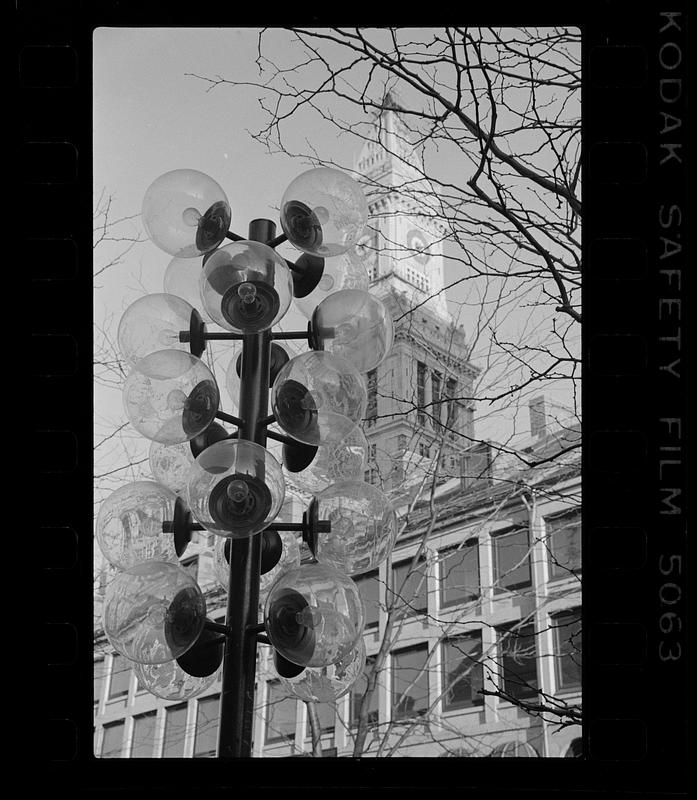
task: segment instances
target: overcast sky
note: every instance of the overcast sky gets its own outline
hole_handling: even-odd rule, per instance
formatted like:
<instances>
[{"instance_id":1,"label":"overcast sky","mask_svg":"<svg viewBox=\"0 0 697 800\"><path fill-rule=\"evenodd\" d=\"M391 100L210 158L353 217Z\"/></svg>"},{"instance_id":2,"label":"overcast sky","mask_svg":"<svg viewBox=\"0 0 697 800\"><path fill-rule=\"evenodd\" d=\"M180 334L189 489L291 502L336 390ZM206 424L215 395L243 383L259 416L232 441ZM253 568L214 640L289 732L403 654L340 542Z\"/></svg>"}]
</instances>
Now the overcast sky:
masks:
<instances>
[{"instance_id":1,"label":"overcast sky","mask_svg":"<svg viewBox=\"0 0 697 800\"><path fill-rule=\"evenodd\" d=\"M277 208L286 186L309 165L281 154L270 154L247 133L258 130L267 119L258 104L257 89L220 87L208 92L206 83L185 73L223 77L237 81L257 80L257 29L169 28L100 28L94 33L94 182L95 198L103 191L113 197L112 219L140 213L143 195L151 182L164 172L180 168L197 169L211 176L224 188L233 210L232 230L244 235L251 219L262 217L278 220ZM95 321L100 322L111 313L116 322L125 308L145 292L163 292L162 279L171 257L148 241L138 245L125 262L103 273L97 282L94 298ZM125 421L119 392L97 388L95 395L96 415L103 423ZM341 151L354 146L337 138L321 142L320 155L350 163L354 154ZM292 306L282 323L284 329L304 328L307 322ZM312 131L301 131L295 119L288 122L289 135L311 139ZM292 259L298 255L293 248L283 244L278 251ZM122 229L142 232L139 218ZM557 399L571 401L567 389L562 386ZM107 244L98 255L105 260L111 249ZM223 390L222 409L228 410L227 398Z\"/></svg>"}]
</instances>

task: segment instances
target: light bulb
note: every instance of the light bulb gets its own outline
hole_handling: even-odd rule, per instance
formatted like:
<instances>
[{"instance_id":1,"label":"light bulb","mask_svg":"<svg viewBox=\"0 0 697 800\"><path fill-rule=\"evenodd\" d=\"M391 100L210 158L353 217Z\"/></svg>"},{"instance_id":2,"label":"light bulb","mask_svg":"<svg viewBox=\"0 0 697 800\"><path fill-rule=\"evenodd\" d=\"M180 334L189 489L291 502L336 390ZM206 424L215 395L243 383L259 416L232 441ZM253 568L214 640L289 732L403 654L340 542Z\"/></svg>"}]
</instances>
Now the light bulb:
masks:
<instances>
[{"instance_id":1,"label":"light bulb","mask_svg":"<svg viewBox=\"0 0 697 800\"><path fill-rule=\"evenodd\" d=\"M280 223L289 242L302 251L320 257L338 256L354 246L362 233L368 218L368 206L364 195L358 183L345 173L331 168L322 167L306 171L293 180L286 190L281 201Z\"/></svg>"},{"instance_id":2,"label":"light bulb","mask_svg":"<svg viewBox=\"0 0 697 800\"><path fill-rule=\"evenodd\" d=\"M178 658L192 646L201 632L205 621L206 603L199 587L189 573L178 565L156 561L145 561L117 574L106 590L103 607L103 626L107 638L116 651L133 661L148 664L159 664Z\"/></svg>"},{"instance_id":3,"label":"light bulb","mask_svg":"<svg viewBox=\"0 0 697 800\"><path fill-rule=\"evenodd\" d=\"M346 360L329 353L312 351L292 358L279 372L272 387L271 398L273 412L280 427L294 439L309 445L319 445L338 441L346 435L347 429L357 426L365 413L367 394L364 380L356 368Z\"/></svg>"},{"instance_id":4,"label":"light bulb","mask_svg":"<svg viewBox=\"0 0 697 800\"><path fill-rule=\"evenodd\" d=\"M311 563L301 565L286 572L275 581L267 597L264 611L266 632L274 648L286 659L301 666L322 667L340 662L355 646L362 633L364 624L364 608L356 584L347 576L328 564Z\"/></svg>"},{"instance_id":5,"label":"light bulb","mask_svg":"<svg viewBox=\"0 0 697 800\"><path fill-rule=\"evenodd\" d=\"M152 481L137 481L121 487L108 496L101 504L96 525L96 539L100 549L109 563L121 569L125 569L147 560L154 560L178 563L173 533L163 532L163 521L172 521L177 497L171 490Z\"/></svg>"},{"instance_id":6,"label":"light bulb","mask_svg":"<svg viewBox=\"0 0 697 800\"><path fill-rule=\"evenodd\" d=\"M370 371L384 361L392 346L394 333L392 316L380 299L367 292L353 289L343 289L328 296L320 302L313 315L312 320L313 327L321 338L323 350L336 354L349 361L362 373Z\"/></svg>"},{"instance_id":7,"label":"light bulb","mask_svg":"<svg viewBox=\"0 0 697 800\"><path fill-rule=\"evenodd\" d=\"M214 249L223 241L230 226L232 214L227 198L221 187L210 177L196 170L178 169L163 174L148 187L143 200L142 220L149 237L155 244L169 254L181 258L191 258L202 255Z\"/></svg>"},{"instance_id":8,"label":"light bulb","mask_svg":"<svg viewBox=\"0 0 697 800\"><path fill-rule=\"evenodd\" d=\"M117 339L120 352L130 365L135 365L144 357L156 351L167 349L177 349L189 353L190 347L189 342L180 342L179 337L181 331L189 332L195 309L185 300L178 296L162 293L144 295L130 305L121 317L117 333Z\"/></svg>"},{"instance_id":9,"label":"light bulb","mask_svg":"<svg viewBox=\"0 0 697 800\"><path fill-rule=\"evenodd\" d=\"M198 522L208 530L222 537L246 538L262 531L279 513L285 494L285 483L281 467L269 451L259 445L249 441L225 439L209 446L199 454L190 470L188 485L188 496L191 510Z\"/></svg>"},{"instance_id":10,"label":"light bulb","mask_svg":"<svg viewBox=\"0 0 697 800\"><path fill-rule=\"evenodd\" d=\"M338 482L317 494L318 518L330 520L331 532L318 532L315 554L320 563L328 563L350 575L374 569L385 560L393 549L397 533L397 519L392 505L384 494L376 487L358 480Z\"/></svg>"},{"instance_id":11,"label":"light bulb","mask_svg":"<svg viewBox=\"0 0 697 800\"><path fill-rule=\"evenodd\" d=\"M292 275L285 260L270 247L262 243L250 241L238 241L219 248L206 259L199 280L199 290L202 303L209 316L220 326L233 332L258 332L272 327L284 316L290 305L293 289Z\"/></svg>"},{"instance_id":12,"label":"light bulb","mask_svg":"<svg viewBox=\"0 0 697 800\"><path fill-rule=\"evenodd\" d=\"M130 373L124 385L123 394L124 407L130 423L146 438L165 444L175 444L191 440L204 431L214 419L219 407L219 391L212 373L199 358L179 350L162 350L150 354L139 360Z\"/></svg>"}]
</instances>

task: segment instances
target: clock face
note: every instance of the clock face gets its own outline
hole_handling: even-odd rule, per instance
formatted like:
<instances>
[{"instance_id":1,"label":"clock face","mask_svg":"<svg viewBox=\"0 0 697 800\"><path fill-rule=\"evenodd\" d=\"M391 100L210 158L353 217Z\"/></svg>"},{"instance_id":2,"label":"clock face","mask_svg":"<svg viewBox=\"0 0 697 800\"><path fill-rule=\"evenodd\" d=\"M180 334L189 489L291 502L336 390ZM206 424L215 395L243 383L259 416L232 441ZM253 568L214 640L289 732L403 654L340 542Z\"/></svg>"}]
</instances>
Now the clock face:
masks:
<instances>
[{"instance_id":1,"label":"clock face","mask_svg":"<svg viewBox=\"0 0 697 800\"><path fill-rule=\"evenodd\" d=\"M422 265L429 261L430 255L424 251L428 248L429 244L427 237L423 232L417 229L411 229L407 235L407 246L410 251L413 251L412 258L418 263Z\"/></svg>"}]
</instances>

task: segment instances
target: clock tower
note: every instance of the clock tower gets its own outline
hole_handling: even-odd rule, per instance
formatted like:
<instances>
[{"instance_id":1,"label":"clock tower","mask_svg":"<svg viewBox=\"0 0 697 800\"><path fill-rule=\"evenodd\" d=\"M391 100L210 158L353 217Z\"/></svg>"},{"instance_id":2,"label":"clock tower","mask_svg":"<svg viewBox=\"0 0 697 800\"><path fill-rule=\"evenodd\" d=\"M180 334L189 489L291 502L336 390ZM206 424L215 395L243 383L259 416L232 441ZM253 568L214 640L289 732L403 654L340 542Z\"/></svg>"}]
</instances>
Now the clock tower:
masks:
<instances>
[{"instance_id":1,"label":"clock tower","mask_svg":"<svg viewBox=\"0 0 697 800\"><path fill-rule=\"evenodd\" d=\"M414 164L419 155L409 141L410 133L401 116L405 109L395 92L389 92L353 168L363 177L362 183L371 216L358 248L366 262L371 280L370 291L381 298L392 314L395 325L395 341L388 358L367 376L368 406L364 429L370 445L370 460L365 479L397 494L420 482L422 474L438 470L438 481L460 476L463 453L473 444L473 381L479 371L468 361L469 351L462 326L455 326L446 303L443 245L447 235L446 227L429 209L432 191Z\"/></svg>"}]
</instances>

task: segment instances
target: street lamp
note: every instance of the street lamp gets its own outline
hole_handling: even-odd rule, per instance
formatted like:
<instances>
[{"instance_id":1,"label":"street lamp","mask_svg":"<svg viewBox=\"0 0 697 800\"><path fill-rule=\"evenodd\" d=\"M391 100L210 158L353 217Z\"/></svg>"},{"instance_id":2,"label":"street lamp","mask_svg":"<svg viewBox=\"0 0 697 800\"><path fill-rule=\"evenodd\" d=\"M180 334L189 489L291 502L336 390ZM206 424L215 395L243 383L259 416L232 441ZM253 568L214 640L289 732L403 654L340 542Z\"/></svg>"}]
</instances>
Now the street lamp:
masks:
<instances>
[{"instance_id":1,"label":"street lamp","mask_svg":"<svg viewBox=\"0 0 697 800\"><path fill-rule=\"evenodd\" d=\"M361 481L368 446L360 425L368 401L364 375L384 360L393 341L392 321L382 302L367 292L367 277L353 250L367 223L367 203L356 181L335 169L321 168L305 171L290 184L281 201L281 236L271 220L252 220L246 239L228 230L233 216L224 191L213 179L195 170L172 170L153 182L144 196L142 218L150 239L174 258L165 273L164 292L141 297L126 310L119 325L118 345L131 370L123 387L124 408L132 426L152 442L149 461L155 481L138 481L117 490L101 504L95 537L107 560L118 570L104 597L104 631L113 648L134 663L140 685L159 698L185 700L205 690L223 663L218 757L250 756L257 642L273 646L275 668L290 694L305 699L334 699L347 692L362 672L365 655L362 638L365 612L357 585L349 575L373 568L386 559L394 544L397 524L391 504L378 489ZM215 534L214 563L216 577L228 593L225 623L209 620L202 589L178 562L197 529ZM241 344L226 373L227 391L239 393L234 416L221 410L217 380L201 358L210 340ZM285 496L285 475L290 473L314 495L300 522L275 522ZM274 332L293 299L310 319L306 331ZM305 340L311 350L291 359L277 340ZM302 252L294 263L283 258L274 249L285 240ZM283 443L281 463L266 448L267 438ZM298 533L313 556L301 563ZM315 298L319 304L313 313L307 303ZM275 421L284 433L268 430ZM223 330L208 332L211 322ZM257 617L263 599L264 620Z\"/></svg>"}]
</instances>

